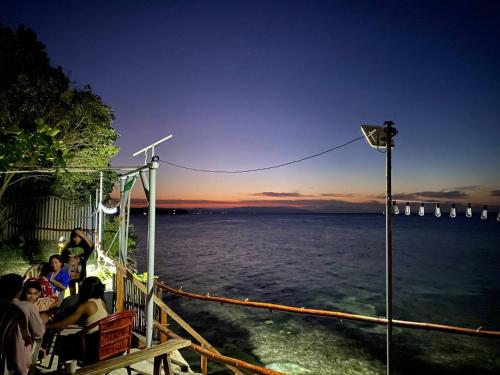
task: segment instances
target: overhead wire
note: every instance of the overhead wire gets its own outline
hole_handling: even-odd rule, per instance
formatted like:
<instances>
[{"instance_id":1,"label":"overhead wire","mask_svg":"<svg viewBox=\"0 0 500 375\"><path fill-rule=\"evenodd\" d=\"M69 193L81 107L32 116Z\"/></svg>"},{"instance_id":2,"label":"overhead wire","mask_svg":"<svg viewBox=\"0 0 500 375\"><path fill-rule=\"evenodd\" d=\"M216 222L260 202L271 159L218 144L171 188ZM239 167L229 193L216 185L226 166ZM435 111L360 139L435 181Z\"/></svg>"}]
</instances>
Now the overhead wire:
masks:
<instances>
[{"instance_id":1,"label":"overhead wire","mask_svg":"<svg viewBox=\"0 0 500 375\"><path fill-rule=\"evenodd\" d=\"M248 173L262 171L279 168L293 164L299 163L303 161L315 158L326 154L333 151L349 145L361 139L365 138L365 136L361 136L350 140L344 143L330 148L322 152L306 156L299 159L294 160L274 165L264 167L242 170L222 170L208 169L196 168L178 164L170 162L166 160L160 159L160 162L178 168L197 172L208 173L216 173L235 174Z\"/></svg>"}]
</instances>

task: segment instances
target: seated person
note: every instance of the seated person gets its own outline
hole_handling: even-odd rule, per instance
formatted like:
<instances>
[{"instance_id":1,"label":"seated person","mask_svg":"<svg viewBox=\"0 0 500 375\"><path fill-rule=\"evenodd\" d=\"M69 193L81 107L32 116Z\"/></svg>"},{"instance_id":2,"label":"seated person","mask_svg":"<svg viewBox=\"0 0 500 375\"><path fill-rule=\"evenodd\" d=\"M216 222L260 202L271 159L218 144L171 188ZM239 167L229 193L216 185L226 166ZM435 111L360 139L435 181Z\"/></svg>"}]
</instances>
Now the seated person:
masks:
<instances>
[{"instance_id":1,"label":"seated person","mask_svg":"<svg viewBox=\"0 0 500 375\"><path fill-rule=\"evenodd\" d=\"M53 308L57 308L59 304L59 299L55 296L43 296L41 283L36 279L27 279L24 284L22 292L20 298L20 300L29 302L33 303L39 312L46 312Z\"/></svg>"},{"instance_id":2,"label":"seated person","mask_svg":"<svg viewBox=\"0 0 500 375\"><path fill-rule=\"evenodd\" d=\"M106 317L108 313L105 306L104 295L105 287L97 277L93 276L85 279L82 284L79 294L79 299L78 306L75 311L64 319L60 321L47 324L47 328L52 329L63 329L82 320L84 321L83 326L86 327ZM60 336L56 345L55 351L60 357L60 363L70 359L81 359L88 363L96 362L92 351L83 352L81 338L77 333L72 335ZM88 332L85 338L86 344L86 348L96 348L99 337L98 326Z\"/></svg>"},{"instance_id":3,"label":"seated person","mask_svg":"<svg viewBox=\"0 0 500 375\"><path fill-rule=\"evenodd\" d=\"M63 297L65 291L69 284L69 275L67 271L63 267L63 261L60 255L54 253L49 259L49 263L51 267L51 272L46 276L52 287L54 291L55 295L59 296L59 300L61 301Z\"/></svg>"},{"instance_id":4,"label":"seated person","mask_svg":"<svg viewBox=\"0 0 500 375\"><path fill-rule=\"evenodd\" d=\"M15 338L15 359L14 357L15 372L24 375L28 374L32 363L32 342L36 339L41 339L45 331L44 321L41 316L32 303L25 301L20 301L18 298L21 293L23 285L23 277L16 274L8 274L0 277L0 300L6 300L16 305L25 315L29 336L28 338L24 337L20 326Z\"/></svg>"},{"instance_id":5,"label":"seated person","mask_svg":"<svg viewBox=\"0 0 500 375\"><path fill-rule=\"evenodd\" d=\"M76 283L80 284L86 278L86 265L88 260L94 249L94 245L90 239L85 234L81 228L76 228L72 230L70 237L70 242L65 245L61 253L62 259L66 266L67 270L70 275L70 291L72 295L76 293Z\"/></svg>"}]
</instances>

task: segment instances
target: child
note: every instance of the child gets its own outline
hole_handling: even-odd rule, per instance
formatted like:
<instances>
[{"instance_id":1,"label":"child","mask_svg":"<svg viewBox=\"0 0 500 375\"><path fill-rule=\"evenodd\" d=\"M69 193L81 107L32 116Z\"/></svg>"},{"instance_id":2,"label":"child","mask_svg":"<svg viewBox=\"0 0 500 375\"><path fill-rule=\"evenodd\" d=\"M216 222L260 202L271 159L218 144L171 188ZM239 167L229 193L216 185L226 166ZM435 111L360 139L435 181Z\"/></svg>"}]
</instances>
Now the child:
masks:
<instances>
[{"instance_id":1,"label":"child","mask_svg":"<svg viewBox=\"0 0 500 375\"><path fill-rule=\"evenodd\" d=\"M57 296L43 296L41 283L35 279L29 279L25 281L21 295L20 300L27 301L33 303L39 312L45 312L58 306L59 302Z\"/></svg>"}]
</instances>

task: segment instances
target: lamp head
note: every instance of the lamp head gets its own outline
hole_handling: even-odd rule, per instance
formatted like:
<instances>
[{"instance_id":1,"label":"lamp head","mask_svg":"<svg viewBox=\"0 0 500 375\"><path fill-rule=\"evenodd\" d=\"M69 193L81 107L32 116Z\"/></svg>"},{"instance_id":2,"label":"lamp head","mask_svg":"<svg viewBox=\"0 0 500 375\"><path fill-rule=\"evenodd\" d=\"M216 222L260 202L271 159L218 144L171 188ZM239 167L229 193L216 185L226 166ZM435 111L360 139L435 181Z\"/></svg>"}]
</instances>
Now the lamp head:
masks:
<instances>
[{"instance_id":1,"label":"lamp head","mask_svg":"<svg viewBox=\"0 0 500 375\"><path fill-rule=\"evenodd\" d=\"M391 137L397 134L397 130L392 127L392 122L386 122L386 126L366 125L361 125L361 130L367 141L370 146L376 148L387 148L388 131ZM394 141L395 140L391 139L391 147L394 148Z\"/></svg>"}]
</instances>

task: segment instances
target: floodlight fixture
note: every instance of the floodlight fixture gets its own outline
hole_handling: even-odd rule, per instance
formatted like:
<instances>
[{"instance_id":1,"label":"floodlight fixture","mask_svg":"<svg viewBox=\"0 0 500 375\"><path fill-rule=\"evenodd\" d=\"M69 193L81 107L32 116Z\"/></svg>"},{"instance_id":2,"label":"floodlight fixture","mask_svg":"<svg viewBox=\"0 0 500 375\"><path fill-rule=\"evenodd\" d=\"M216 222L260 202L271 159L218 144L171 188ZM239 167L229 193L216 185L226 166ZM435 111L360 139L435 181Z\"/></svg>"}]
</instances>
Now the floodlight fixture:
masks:
<instances>
[{"instance_id":1,"label":"floodlight fixture","mask_svg":"<svg viewBox=\"0 0 500 375\"><path fill-rule=\"evenodd\" d=\"M376 148L387 148L387 130L385 129L390 129L392 132L391 137L391 148L394 148L394 142L392 138L394 136L397 134L397 130L391 127L389 128L385 126L367 125L361 125L361 130L367 141L370 146Z\"/></svg>"},{"instance_id":2,"label":"floodlight fixture","mask_svg":"<svg viewBox=\"0 0 500 375\"><path fill-rule=\"evenodd\" d=\"M151 144L137 151L132 154L132 158L142 153L144 153L145 157L145 163L147 163L147 158L148 152L151 148L151 156L154 157L155 155L155 146L156 146L169 139L173 137L173 135L171 134L167 136L158 140Z\"/></svg>"}]
</instances>

